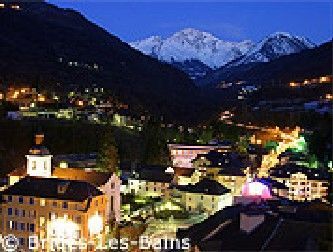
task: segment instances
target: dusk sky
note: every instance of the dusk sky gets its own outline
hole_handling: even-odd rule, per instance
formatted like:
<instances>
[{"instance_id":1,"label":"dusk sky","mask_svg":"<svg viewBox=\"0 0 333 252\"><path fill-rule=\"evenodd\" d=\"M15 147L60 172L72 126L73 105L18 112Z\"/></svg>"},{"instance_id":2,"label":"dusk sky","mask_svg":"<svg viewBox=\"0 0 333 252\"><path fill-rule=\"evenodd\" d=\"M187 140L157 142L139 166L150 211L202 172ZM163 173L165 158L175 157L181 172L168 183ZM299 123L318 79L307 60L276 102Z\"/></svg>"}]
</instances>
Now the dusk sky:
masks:
<instances>
[{"instance_id":1,"label":"dusk sky","mask_svg":"<svg viewBox=\"0 0 333 252\"><path fill-rule=\"evenodd\" d=\"M258 41L269 34L278 31L285 31L297 35L304 36L316 43L321 43L332 39L332 10L333 4L328 1L300 1L291 3L285 1L281 2L253 2L245 1L234 3L229 1L217 2L177 2L173 1L167 2L127 2L123 1L119 2L109 1L96 2L90 1L61 1L53 0L48 1L62 7L75 9L84 14L88 19L101 26L113 34L128 42L145 38L154 35L158 35L166 37L179 30L190 27L209 32L222 39L236 41L247 39Z\"/></svg>"}]
</instances>

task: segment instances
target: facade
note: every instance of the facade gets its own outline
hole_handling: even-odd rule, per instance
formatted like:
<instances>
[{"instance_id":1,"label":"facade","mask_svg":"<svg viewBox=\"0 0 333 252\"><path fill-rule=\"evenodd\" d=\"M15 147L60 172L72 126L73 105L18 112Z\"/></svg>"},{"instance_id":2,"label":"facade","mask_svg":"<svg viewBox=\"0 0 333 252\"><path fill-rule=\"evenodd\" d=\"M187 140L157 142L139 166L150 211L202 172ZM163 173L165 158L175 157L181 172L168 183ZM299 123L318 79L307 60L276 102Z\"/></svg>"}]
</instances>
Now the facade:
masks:
<instances>
[{"instance_id":1,"label":"facade","mask_svg":"<svg viewBox=\"0 0 333 252\"><path fill-rule=\"evenodd\" d=\"M120 195L121 179L114 173L103 172L99 172L92 170L88 170L77 168L55 168L53 172L53 177L63 179L73 180L80 181L84 181L89 183L95 186L107 196L108 201L106 205L106 215L109 220L115 219L116 221L120 221Z\"/></svg>"},{"instance_id":2,"label":"facade","mask_svg":"<svg viewBox=\"0 0 333 252\"><path fill-rule=\"evenodd\" d=\"M288 193L287 197L291 200L300 201L311 201L317 199L325 201L329 193L329 184L331 180L328 172L321 171L318 169L313 169L307 168L303 166L299 166L294 164L289 164L287 165L279 166L273 169L271 173L271 177L277 181L284 184L288 189Z\"/></svg>"},{"instance_id":3,"label":"facade","mask_svg":"<svg viewBox=\"0 0 333 252\"><path fill-rule=\"evenodd\" d=\"M46 252L55 249L68 249L83 243L92 242L95 246L105 241L106 206L107 202L107 197L99 190L91 184L84 182L51 178L40 178L27 176L12 186L3 191L3 201L1 205L1 213L0 226L1 234L5 236L10 234L15 236L19 242L19 248L27 251L29 247L40 251L44 248ZM94 225L90 224L94 221Z\"/></svg>"},{"instance_id":4,"label":"facade","mask_svg":"<svg viewBox=\"0 0 333 252\"><path fill-rule=\"evenodd\" d=\"M215 151L211 151L206 154L200 154L193 160L193 164L195 168L201 172L203 176L208 177L215 180L224 186L231 190L231 194L234 196L242 195L241 194L242 187L246 181L249 174L249 169L247 166L246 161L243 161L237 153L230 152L226 153Z\"/></svg>"},{"instance_id":5,"label":"facade","mask_svg":"<svg viewBox=\"0 0 333 252\"><path fill-rule=\"evenodd\" d=\"M55 178L78 181L83 181L91 184L95 186L107 196L108 201L106 205L106 215L109 220L113 220L120 221L120 192L121 180L116 173L108 173L95 171L90 169L76 168L62 168L58 167L52 168L52 157L46 147L42 146L44 135L42 134L37 134L35 138L36 145L29 150L29 155L26 155L27 159L27 168L20 168L15 170L9 174L9 186L13 185L23 178L27 176L49 178ZM92 162L89 158L85 164L89 164ZM96 155L90 155L93 157Z\"/></svg>"},{"instance_id":6,"label":"facade","mask_svg":"<svg viewBox=\"0 0 333 252\"><path fill-rule=\"evenodd\" d=\"M181 186L177 188L180 192L181 196L181 202L189 212L204 212L210 215L228 206L231 206L233 202L233 198L230 192L230 190L213 180L205 178L193 185Z\"/></svg>"},{"instance_id":7,"label":"facade","mask_svg":"<svg viewBox=\"0 0 333 252\"><path fill-rule=\"evenodd\" d=\"M203 154L207 153L212 150L229 151L231 146L227 145L221 145L217 143L218 144L198 145L174 144L169 144L168 147L170 152L172 163L174 167L193 168L192 161L192 160L196 158L198 154Z\"/></svg>"},{"instance_id":8,"label":"facade","mask_svg":"<svg viewBox=\"0 0 333 252\"><path fill-rule=\"evenodd\" d=\"M145 196L159 197L167 195L169 192L170 183L171 184L174 177L170 174L166 173L164 169L159 167L154 167L151 169L142 169L138 171L134 171L130 178L128 180L128 184L126 189L126 193L130 193L138 195Z\"/></svg>"}]
</instances>

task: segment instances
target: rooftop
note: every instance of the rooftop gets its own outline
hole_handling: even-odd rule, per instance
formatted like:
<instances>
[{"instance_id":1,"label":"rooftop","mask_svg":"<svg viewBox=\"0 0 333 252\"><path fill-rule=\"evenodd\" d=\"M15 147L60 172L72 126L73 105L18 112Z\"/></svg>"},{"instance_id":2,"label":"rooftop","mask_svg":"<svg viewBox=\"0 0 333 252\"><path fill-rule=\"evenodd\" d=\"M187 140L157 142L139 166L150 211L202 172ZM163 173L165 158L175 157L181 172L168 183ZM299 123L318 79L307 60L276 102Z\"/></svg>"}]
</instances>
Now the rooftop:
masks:
<instances>
[{"instance_id":1,"label":"rooftop","mask_svg":"<svg viewBox=\"0 0 333 252\"><path fill-rule=\"evenodd\" d=\"M276 166L275 168L271 170L271 176L274 177L285 178L289 178L292 174L301 173L305 174L309 180L330 180L331 178L331 174L326 171L320 169L308 168L304 166L296 165L298 164L288 163L290 164L280 165Z\"/></svg>"},{"instance_id":2,"label":"rooftop","mask_svg":"<svg viewBox=\"0 0 333 252\"><path fill-rule=\"evenodd\" d=\"M16 183L12 186L3 191L3 195L31 196L33 197L54 199L76 201L81 202L89 198L101 195L103 193L94 186L89 183L81 181L77 181L64 179L51 178L47 178L29 177L29 176L22 179ZM63 193L59 193L59 187L64 187L65 189Z\"/></svg>"},{"instance_id":3,"label":"rooftop","mask_svg":"<svg viewBox=\"0 0 333 252\"><path fill-rule=\"evenodd\" d=\"M230 190L219 183L217 181L206 178L205 178L193 185L178 186L177 188L181 191L189 192L190 193L198 193L208 195L222 195L230 192Z\"/></svg>"}]
</instances>

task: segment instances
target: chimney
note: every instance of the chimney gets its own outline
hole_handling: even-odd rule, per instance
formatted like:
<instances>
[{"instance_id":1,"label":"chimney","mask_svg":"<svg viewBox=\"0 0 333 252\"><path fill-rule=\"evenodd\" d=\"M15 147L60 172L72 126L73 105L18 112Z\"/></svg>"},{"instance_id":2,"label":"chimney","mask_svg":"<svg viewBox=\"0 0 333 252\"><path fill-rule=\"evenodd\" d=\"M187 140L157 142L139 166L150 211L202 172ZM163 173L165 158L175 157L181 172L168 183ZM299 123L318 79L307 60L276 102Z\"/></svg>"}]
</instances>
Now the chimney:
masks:
<instances>
[{"instance_id":1,"label":"chimney","mask_svg":"<svg viewBox=\"0 0 333 252\"><path fill-rule=\"evenodd\" d=\"M44 134L42 133L37 133L35 136L35 144L37 145L41 145L44 139Z\"/></svg>"},{"instance_id":2,"label":"chimney","mask_svg":"<svg viewBox=\"0 0 333 252\"><path fill-rule=\"evenodd\" d=\"M264 222L265 218L265 217L264 213L252 212L248 212L244 213L241 213L240 216L240 229L248 234L250 233L257 227Z\"/></svg>"}]
</instances>

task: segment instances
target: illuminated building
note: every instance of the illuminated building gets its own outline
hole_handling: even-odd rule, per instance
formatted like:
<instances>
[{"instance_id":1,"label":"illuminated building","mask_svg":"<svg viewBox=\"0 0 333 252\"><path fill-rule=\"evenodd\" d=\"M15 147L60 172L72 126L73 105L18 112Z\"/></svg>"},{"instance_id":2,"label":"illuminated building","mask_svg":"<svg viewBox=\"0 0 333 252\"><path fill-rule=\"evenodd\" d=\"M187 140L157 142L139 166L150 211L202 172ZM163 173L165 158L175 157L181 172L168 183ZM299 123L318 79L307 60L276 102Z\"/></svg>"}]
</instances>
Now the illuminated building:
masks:
<instances>
[{"instance_id":1,"label":"illuminated building","mask_svg":"<svg viewBox=\"0 0 333 252\"><path fill-rule=\"evenodd\" d=\"M92 170L76 168L55 168L53 172L52 176L58 178L71 180L84 181L89 183L95 186L105 194L108 200L106 207L106 215L110 220L115 219L116 221L120 221L120 194L121 180L115 173L107 172L100 172Z\"/></svg>"},{"instance_id":2,"label":"illuminated building","mask_svg":"<svg viewBox=\"0 0 333 252\"><path fill-rule=\"evenodd\" d=\"M288 193L287 197L291 200L300 201L311 201L316 199L320 199L325 201L327 196L329 192L330 175L328 172L313 168L308 168L294 164L285 164L287 165L278 166L274 168L271 172L271 177L279 182L285 184L288 188Z\"/></svg>"},{"instance_id":3,"label":"illuminated building","mask_svg":"<svg viewBox=\"0 0 333 252\"><path fill-rule=\"evenodd\" d=\"M2 192L3 200L1 207L0 232L4 235L11 234L18 238L20 243L20 247L26 251L29 246L29 237L34 236L38 237L39 241L44 243L45 249L50 252L51 248L65 246L69 247L87 242L91 242L96 245L105 241L105 235L106 211L107 197L99 190L94 186L86 182L51 178L27 177L22 179ZM30 247L39 245L39 252L42 245L30 240ZM94 228L91 224L92 219L96 225ZM99 230L95 230L98 226Z\"/></svg>"},{"instance_id":4,"label":"illuminated building","mask_svg":"<svg viewBox=\"0 0 333 252\"><path fill-rule=\"evenodd\" d=\"M21 179L28 176L51 178L56 178L70 180L83 181L91 184L95 186L105 194L108 200L106 207L106 213L105 213L109 220L113 220L120 221L120 193L121 179L114 173L110 173L100 172L92 170L80 168L69 168L51 167L52 156L46 147L42 146L44 135L40 133L36 135L36 145L29 150L29 155L26 155L27 159L27 168L20 168L15 170L8 175L9 179L9 184L13 185Z\"/></svg>"},{"instance_id":5,"label":"illuminated building","mask_svg":"<svg viewBox=\"0 0 333 252\"><path fill-rule=\"evenodd\" d=\"M208 177L215 180L224 186L231 190L232 195L240 195L242 187L246 180L249 170L246 163L237 153L231 152L227 152L227 153L215 151L211 151L206 154L200 154L193 160L193 164L198 171L200 171L203 177Z\"/></svg>"},{"instance_id":6,"label":"illuminated building","mask_svg":"<svg viewBox=\"0 0 333 252\"><path fill-rule=\"evenodd\" d=\"M205 178L193 185L178 186L177 188L181 195L181 202L189 212L204 212L209 214L213 214L218 211L224 208L233 204L233 198L230 192L230 190L214 180Z\"/></svg>"},{"instance_id":7,"label":"illuminated building","mask_svg":"<svg viewBox=\"0 0 333 252\"><path fill-rule=\"evenodd\" d=\"M231 147L230 145L226 145L217 143L211 143L213 144L201 145L197 145L175 144L169 144L168 146L170 153L172 161L173 167L193 168L192 162L193 158L194 160L198 154L205 154L212 150L218 150L222 152L225 151L229 151Z\"/></svg>"},{"instance_id":8,"label":"illuminated building","mask_svg":"<svg viewBox=\"0 0 333 252\"><path fill-rule=\"evenodd\" d=\"M133 172L132 174L128 179L128 184L125 193L130 193L143 196L151 196L160 197L168 194L169 187L173 179L173 175L165 172L166 168L164 167L153 166L151 167L143 167Z\"/></svg>"}]
</instances>

